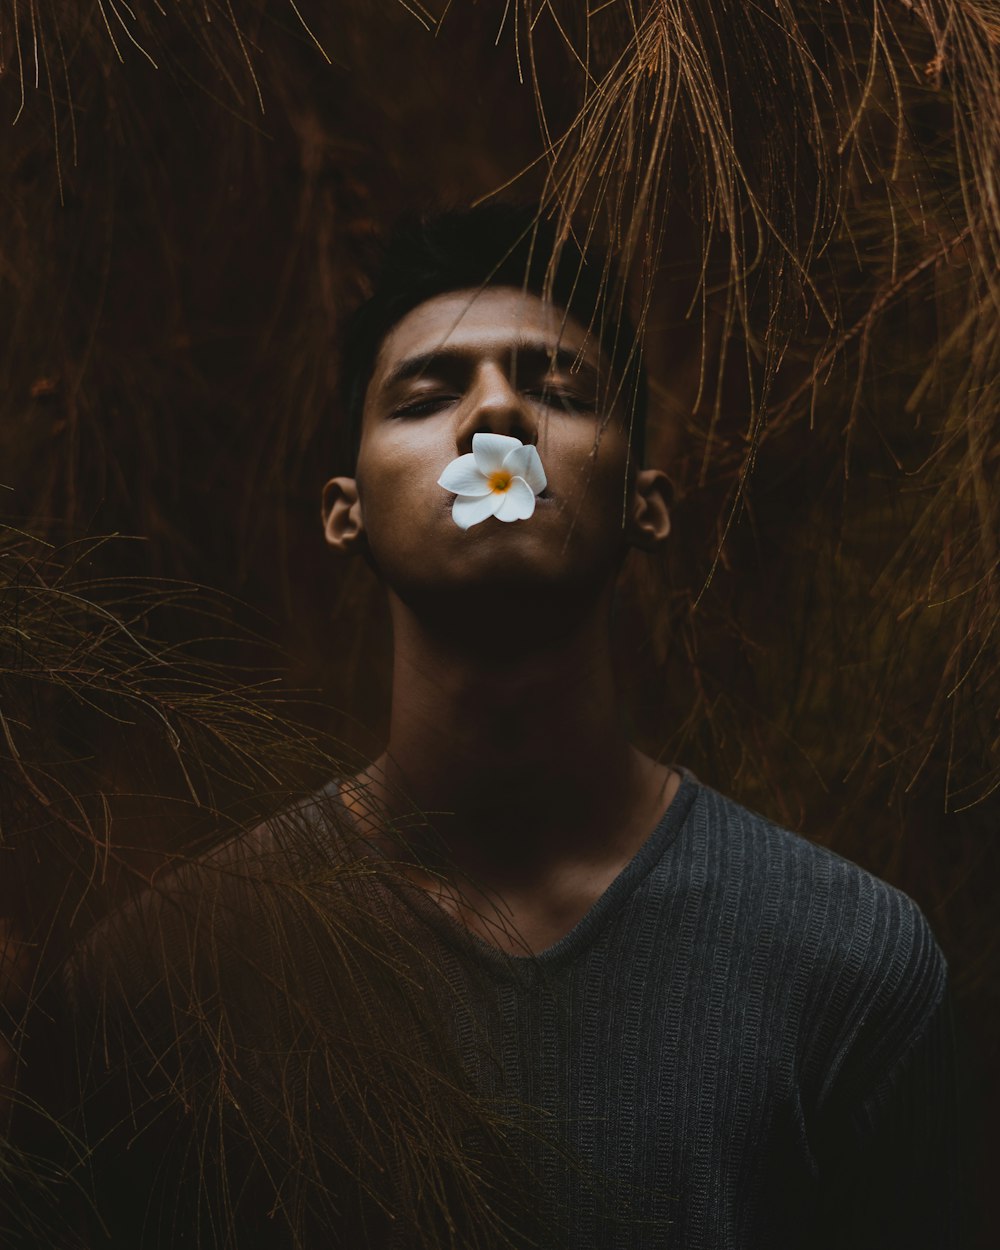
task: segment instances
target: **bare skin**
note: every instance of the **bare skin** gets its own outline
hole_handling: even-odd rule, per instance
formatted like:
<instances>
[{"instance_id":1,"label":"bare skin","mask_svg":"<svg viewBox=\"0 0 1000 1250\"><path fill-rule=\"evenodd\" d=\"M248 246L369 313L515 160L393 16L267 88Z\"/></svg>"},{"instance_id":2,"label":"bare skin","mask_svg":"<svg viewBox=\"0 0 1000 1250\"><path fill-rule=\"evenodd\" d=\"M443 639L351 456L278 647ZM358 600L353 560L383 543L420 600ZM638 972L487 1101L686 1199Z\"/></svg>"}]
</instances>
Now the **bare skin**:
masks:
<instances>
[{"instance_id":1,"label":"bare skin","mask_svg":"<svg viewBox=\"0 0 1000 1250\"><path fill-rule=\"evenodd\" d=\"M629 464L627 435L618 416L601 417L598 382L602 357L582 326L534 296L503 287L443 295L418 306L394 327L383 343L366 397L356 477L335 477L325 487L323 513L327 541L340 552L366 552L386 584L393 628L394 664L389 738L383 755L342 790L344 801L366 833L374 834L372 810L391 818L417 808L430 817L427 828L408 831L413 879L486 940L515 953L544 950L573 928L642 845L678 791L679 775L636 750L620 727L611 660L610 609L615 580L629 547L656 548L669 534L667 475ZM450 518L453 496L435 484L447 463L470 450L474 432L509 434L538 447L549 482L532 518L507 524L492 518L464 532Z\"/></svg>"}]
</instances>

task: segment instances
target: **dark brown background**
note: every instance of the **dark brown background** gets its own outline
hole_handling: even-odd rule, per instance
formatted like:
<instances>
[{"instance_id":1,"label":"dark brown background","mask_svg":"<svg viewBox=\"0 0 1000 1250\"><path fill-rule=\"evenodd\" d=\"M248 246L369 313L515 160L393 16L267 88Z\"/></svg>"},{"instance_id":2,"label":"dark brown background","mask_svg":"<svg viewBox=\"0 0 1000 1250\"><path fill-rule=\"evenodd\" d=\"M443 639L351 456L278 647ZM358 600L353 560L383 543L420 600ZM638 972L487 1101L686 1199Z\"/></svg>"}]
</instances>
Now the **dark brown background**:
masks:
<instances>
[{"instance_id":1,"label":"dark brown background","mask_svg":"<svg viewBox=\"0 0 1000 1250\"><path fill-rule=\"evenodd\" d=\"M711 293L689 318L713 176L683 102L666 148L655 145L655 87L680 70L648 54L631 81L643 105L629 118L620 102L609 112L635 136L635 151L610 150L607 195L588 185L575 208L606 228L616 187L628 221L645 171L659 171L659 189L638 218L665 227L654 271L643 273L643 245L632 259L635 298L650 297L646 340L654 389L649 458L669 470L679 492L670 549L660 566L637 561L623 590L619 619L623 706L634 735L649 752L689 765L701 779L849 857L909 892L927 913L949 960L969 1044L973 1099L996 1117L998 800L996 484L999 442L982 371L996 345L985 314L991 257L969 241L993 238L955 156L977 173L956 119L978 88L983 133L997 120L995 47L969 4L965 42L953 42L942 74L924 5L874 61L872 99L852 143L839 143L869 70L870 21L807 34L837 89L818 123L805 106L800 65L770 27L758 48L739 23L704 41L706 67L731 75L736 108L722 121L749 173L732 220L745 223L751 190L798 248L815 290L772 240L747 283L749 320L733 328L717 392L713 367L725 333L729 234L707 230ZM542 195L548 171L580 171L590 151L572 122L584 98L586 35L567 6L461 2L425 17L393 2L300 6L325 56L287 3L258 0L235 7L107 8L2 0L0 279L0 475L5 521L60 545L86 535L123 534L87 557L80 575L182 579L229 595L216 634L252 627L260 641L202 644L211 658L280 672L293 720L377 751L389 687L387 625L378 590L364 568L339 566L322 545L318 513L321 482L344 465L345 435L336 397L337 325L362 292L371 244L401 210L468 201L506 186L520 198ZM590 34L595 85L621 55L642 60L623 11L659 11L620 3L595 18ZM119 733L98 728L93 746L104 785L126 794L138 769ZM887 68L907 54L917 67L894 94ZM169 847L170 817L130 837ZM541 137L539 100L552 137L569 136L552 163ZM709 30L710 5L675 9ZM733 505L751 449L756 456L741 507ZM710 365L699 394L701 329ZM900 132L907 144L899 171L890 159ZM188 637L178 616L167 641Z\"/></svg>"}]
</instances>

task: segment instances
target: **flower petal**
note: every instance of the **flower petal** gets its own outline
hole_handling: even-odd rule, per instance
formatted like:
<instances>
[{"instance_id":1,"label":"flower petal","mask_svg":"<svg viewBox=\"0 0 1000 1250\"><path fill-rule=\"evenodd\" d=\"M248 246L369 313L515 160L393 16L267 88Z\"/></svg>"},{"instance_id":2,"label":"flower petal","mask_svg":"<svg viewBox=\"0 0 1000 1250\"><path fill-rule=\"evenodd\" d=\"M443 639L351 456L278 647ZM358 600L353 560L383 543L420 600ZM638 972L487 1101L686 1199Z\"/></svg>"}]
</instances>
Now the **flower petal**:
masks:
<instances>
[{"instance_id":1,"label":"flower petal","mask_svg":"<svg viewBox=\"0 0 1000 1250\"><path fill-rule=\"evenodd\" d=\"M528 483L522 477L514 477L510 485L501 497L501 504L495 515L499 520L507 522L530 518L535 509L535 495Z\"/></svg>"},{"instance_id":2,"label":"flower petal","mask_svg":"<svg viewBox=\"0 0 1000 1250\"><path fill-rule=\"evenodd\" d=\"M482 497L458 495L452 505L452 519L461 529L465 530L495 514L498 507L506 496L493 492Z\"/></svg>"},{"instance_id":3,"label":"flower petal","mask_svg":"<svg viewBox=\"0 0 1000 1250\"><path fill-rule=\"evenodd\" d=\"M475 457L471 452L456 458L447 465L439 479L437 484L451 492L467 496L481 496L490 493L490 487L486 478L476 465Z\"/></svg>"},{"instance_id":4,"label":"flower petal","mask_svg":"<svg viewBox=\"0 0 1000 1250\"><path fill-rule=\"evenodd\" d=\"M522 446L521 441L513 437L490 433L482 432L473 435L472 444L472 453L479 469L486 475L499 470L503 465L504 458L510 451Z\"/></svg>"},{"instance_id":5,"label":"flower petal","mask_svg":"<svg viewBox=\"0 0 1000 1250\"><path fill-rule=\"evenodd\" d=\"M505 456L502 467L513 475L524 479L535 494L540 493L547 486L547 479L537 449L532 445L525 445L513 449Z\"/></svg>"}]
</instances>

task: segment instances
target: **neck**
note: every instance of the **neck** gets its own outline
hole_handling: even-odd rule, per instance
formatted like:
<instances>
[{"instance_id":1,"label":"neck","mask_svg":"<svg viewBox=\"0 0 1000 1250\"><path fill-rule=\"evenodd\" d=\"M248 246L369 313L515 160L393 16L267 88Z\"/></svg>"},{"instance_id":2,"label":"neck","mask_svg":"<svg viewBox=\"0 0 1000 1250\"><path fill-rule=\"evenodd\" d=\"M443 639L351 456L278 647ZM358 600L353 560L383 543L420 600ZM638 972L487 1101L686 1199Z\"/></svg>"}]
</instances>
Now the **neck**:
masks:
<instances>
[{"instance_id":1,"label":"neck","mask_svg":"<svg viewBox=\"0 0 1000 1250\"><path fill-rule=\"evenodd\" d=\"M570 856L578 862L616 855L616 840L635 838L635 829L623 828L622 813L635 811L637 793L645 791L666 772L631 746L620 727L611 657L610 587L586 609L576 605L571 621L524 608L501 621L495 603L490 612L461 614L442 611L434 621L391 595L394 645L393 691L389 738L386 751L362 777L378 807L394 818L417 809L430 823L405 834L409 844L426 864L439 850L453 870L499 887L518 888L553 871ZM651 819L644 808L637 821Z\"/></svg>"}]
</instances>

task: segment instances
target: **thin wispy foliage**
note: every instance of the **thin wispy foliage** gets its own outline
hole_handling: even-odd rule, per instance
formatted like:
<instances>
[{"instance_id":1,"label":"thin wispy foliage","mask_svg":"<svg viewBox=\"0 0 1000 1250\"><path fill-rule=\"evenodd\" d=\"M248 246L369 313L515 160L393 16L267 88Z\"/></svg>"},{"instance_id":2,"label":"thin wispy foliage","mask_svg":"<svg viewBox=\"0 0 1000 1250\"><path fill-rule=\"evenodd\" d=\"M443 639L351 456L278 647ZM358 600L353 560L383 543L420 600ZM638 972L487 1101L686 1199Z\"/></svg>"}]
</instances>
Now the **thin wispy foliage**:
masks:
<instances>
[{"instance_id":1,"label":"thin wispy foliage","mask_svg":"<svg viewBox=\"0 0 1000 1250\"><path fill-rule=\"evenodd\" d=\"M0 1021L0 1113L4 1129L0 1223L11 1246L116 1244L147 1223L146 1244L168 1246L192 1237L207 1247L265 1234L270 1245L305 1246L335 1229L341 1244L496 1246L547 1243L521 1157L526 1142L553 1149L527 1110L474 1083L447 1031L478 992L472 976L457 1003L429 929L406 904L406 880L389 844L371 848L334 797L314 795L318 783L347 765L347 749L308 733L284 712L287 696L200 656L196 626L216 626L228 616L225 600L202 589L90 576L95 542L59 549L7 529L0 550L0 730L6 747L0 757L3 1017ZM190 618L183 649L157 633L161 619L179 612ZM481 1063L494 1062L481 1041Z\"/></svg>"},{"instance_id":2,"label":"thin wispy foliage","mask_svg":"<svg viewBox=\"0 0 1000 1250\"><path fill-rule=\"evenodd\" d=\"M65 951L95 918L144 889L163 857L223 843L359 761L319 730L377 742L388 683L384 618L369 574L326 565L316 512L323 478L346 469L346 425L335 400L337 328L366 287L370 248L400 209L502 194L536 199L567 234L606 245L628 279L605 293L610 310L626 301L642 326L653 391L648 460L669 469L678 496L663 560L634 562L618 607L621 677L630 726L641 746L902 885L925 908L946 951L984 1061L997 1055L995 894L1000 806L999 319L1000 22L984 0L779 0L766 6L713 0L532 0L322 4L239 0L133 4L0 0L0 326L0 471L8 519L32 537L6 532L4 567L3 848L22 876L4 875L0 898L18 933ZM305 944L338 946L344 916L393 949L368 970L374 1002L396 982L404 940L362 908L364 873L297 884L257 867L239 869L283 973L282 916ZM428 1161L435 1151L459 1167L454 1126L471 1110L462 1093L442 1144L422 1116L454 1071L411 1071L407 1054L390 1062L383 1090L417 1089L397 1145L411 1214L449 1189ZM245 1023L238 994L184 1036L228 1055ZM180 962L153 977L173 997L183 961L206 959L216 981L227 959L178 918ZM202 1142L230 1115L224 1064L201 1096ZM294 1183L303 1222L323 1206L312 1183L330 1164L314 1161ZM360 1018L351 1047L408 1017L403 1005ZM312 1149L309 1127L289 1114L286 1138L267 1164ZM286 678L264 690L254 668L277 642L288 657ZM225 591L199 625L203 582ZM310 1047L330 1021L298 1022ZM111 531L138 539L101 545L85 536ZM216 1176L211 1221L231 1180Z\"/></svg>"}]
</instances>

